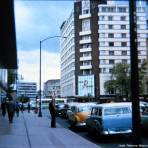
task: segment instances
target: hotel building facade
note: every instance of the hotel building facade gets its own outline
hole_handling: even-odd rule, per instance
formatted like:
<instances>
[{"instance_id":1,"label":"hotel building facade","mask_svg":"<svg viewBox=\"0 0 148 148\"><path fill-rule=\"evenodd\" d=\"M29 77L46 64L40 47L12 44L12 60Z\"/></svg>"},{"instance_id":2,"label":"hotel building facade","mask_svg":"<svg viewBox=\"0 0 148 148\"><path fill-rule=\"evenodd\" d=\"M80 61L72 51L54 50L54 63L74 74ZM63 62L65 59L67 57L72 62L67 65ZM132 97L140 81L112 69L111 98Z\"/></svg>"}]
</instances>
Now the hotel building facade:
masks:
<instances>
[{"instance_id":1,"label":"hotel building facade","mask_svg":"<svg viewBox=\"0 0 148 148\"><path fill-rule=\"evenodd\" d=\"M119 63L125 63L130 64L130 46L129 23L129 10L128 1L122 0L108 0L106 3L102 4L97 1L76 1L74 4L74 9L71 14L69 18L61 26L61 36L65 36L69 37L65 39L61 39L61 91L61 96L90 96L98 98L102 95L107 95L104 88L104 83L111 78L111 72L114 64ZM148 35L147 20L147 6L146 1L137 2L137 26L138 48L138 54L139 64L145 61L147 57L146 39Z\"/></svg>"}]
</instances>

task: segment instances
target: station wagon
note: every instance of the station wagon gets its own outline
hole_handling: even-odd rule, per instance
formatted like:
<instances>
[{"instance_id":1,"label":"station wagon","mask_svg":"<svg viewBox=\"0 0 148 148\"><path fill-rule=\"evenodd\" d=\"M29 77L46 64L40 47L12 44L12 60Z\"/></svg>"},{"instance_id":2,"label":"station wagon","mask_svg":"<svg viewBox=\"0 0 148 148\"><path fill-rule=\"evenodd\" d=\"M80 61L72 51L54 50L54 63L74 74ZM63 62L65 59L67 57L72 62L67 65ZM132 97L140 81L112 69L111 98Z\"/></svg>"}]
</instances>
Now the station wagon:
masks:
<instances>
[{"instance_id":1,"label":"station wagon","mask_svg":"<svg viewBox=\"0 0 148 148\"><path fill-rule=\"evenodd\" d=\"M103 103L105 104L100 104L96 105L93 107L92 108L90 117L87 118L86 123L87 129L89 134L94 134L94 133L98 135L110 135L114 134L131 133L132 131L132 114L131 103Z\"/></svg>"}]
</instances>

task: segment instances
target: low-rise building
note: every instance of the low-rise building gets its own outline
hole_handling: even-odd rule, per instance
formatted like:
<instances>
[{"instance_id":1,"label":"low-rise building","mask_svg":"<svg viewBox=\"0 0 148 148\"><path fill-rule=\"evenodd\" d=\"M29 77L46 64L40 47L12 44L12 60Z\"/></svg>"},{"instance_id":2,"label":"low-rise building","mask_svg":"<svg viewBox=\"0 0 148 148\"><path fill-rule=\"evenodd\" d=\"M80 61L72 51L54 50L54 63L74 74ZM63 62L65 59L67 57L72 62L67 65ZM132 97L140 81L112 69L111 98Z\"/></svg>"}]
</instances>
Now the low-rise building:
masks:
<instances>
[{"instance_id":1,"label":"low-rise building","mask_svg":"<svg viewBox=\"0 0 148 148\"><path fill-rule=\"evenodd\" d=\"M17 87L17 96L19 97L23 96L31 98L29 99L31 100L35 100L35 99L37 95L37 83L35 82L18 82Z\"/></svg>"},{"instance_id":2,"label":"low-rise building","mask_svg":"<svg viewBox=\"0 0 148 148\"><path fill-rule=\"evenodd\" d=\"M54 94L56 97L60 97L61 96L60 85L60 79L51 79L53 80L49 80L44 83L44 91L43 89L44 93L43 92L44 96L45 97L52 97Z\"/></svg>"}]
</instances>

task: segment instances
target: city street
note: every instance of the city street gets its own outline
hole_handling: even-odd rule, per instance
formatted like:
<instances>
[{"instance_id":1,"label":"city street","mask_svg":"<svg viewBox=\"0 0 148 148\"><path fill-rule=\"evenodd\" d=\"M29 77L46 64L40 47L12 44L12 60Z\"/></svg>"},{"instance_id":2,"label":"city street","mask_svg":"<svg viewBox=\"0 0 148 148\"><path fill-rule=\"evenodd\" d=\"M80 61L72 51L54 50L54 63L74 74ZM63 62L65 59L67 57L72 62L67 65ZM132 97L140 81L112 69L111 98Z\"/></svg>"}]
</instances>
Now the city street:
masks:
<instances>
[{"instance_id":1,"label":"city street","mask_svg":"<svg viewBox=\"0 0 148 148\"><path fill-rule=\"evenodd\" d=\"M68 120L60 117L57 117L57 123L58 123L65 128L72 130L72 131L81 136L103 148L108 148L125 147L130 147L130 146L132 143L129 137L125 135L118 135L114 136L104 137L100 139L96 139L92 137L88 137L90 136L88 135L85 128L70 129L69 126ZM142 135L143 146L146 147L148 147L148 133L147 135L146 133ZM44 116L48 117L46 118L50 118L50 116L49 111L44 109L43 111L42 109L43 115Z\"/></svg>"}]
</instances>

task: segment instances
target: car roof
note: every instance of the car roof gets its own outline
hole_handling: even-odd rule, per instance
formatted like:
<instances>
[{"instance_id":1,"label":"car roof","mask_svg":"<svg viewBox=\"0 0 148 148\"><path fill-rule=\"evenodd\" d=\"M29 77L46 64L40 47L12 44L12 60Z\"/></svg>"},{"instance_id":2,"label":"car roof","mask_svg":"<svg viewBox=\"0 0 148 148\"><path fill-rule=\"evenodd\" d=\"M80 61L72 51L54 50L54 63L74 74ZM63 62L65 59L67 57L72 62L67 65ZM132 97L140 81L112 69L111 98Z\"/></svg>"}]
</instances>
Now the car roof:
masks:
<instances>
[{"instance_id":1,"label":"car roof","mask_svg":"<svg viewBox=\"0 0 148 148\"><path fill-rule=\"evenodd\" d=\"M118 103L106 103L94 105L94 107L118 107L131 106L132 105L131 102L122 102Z\"/></svg>"}]
</instances>

